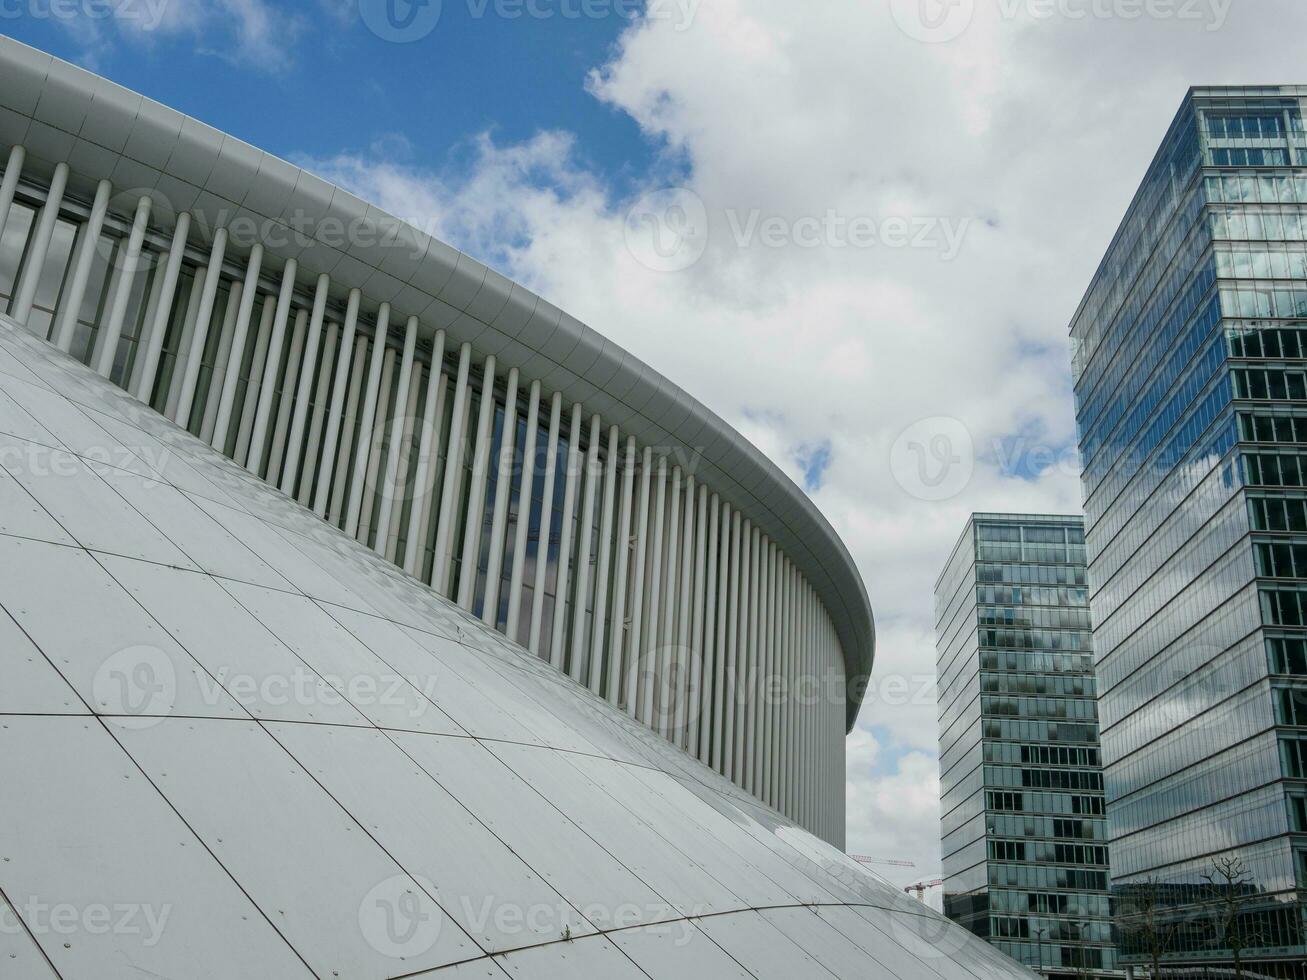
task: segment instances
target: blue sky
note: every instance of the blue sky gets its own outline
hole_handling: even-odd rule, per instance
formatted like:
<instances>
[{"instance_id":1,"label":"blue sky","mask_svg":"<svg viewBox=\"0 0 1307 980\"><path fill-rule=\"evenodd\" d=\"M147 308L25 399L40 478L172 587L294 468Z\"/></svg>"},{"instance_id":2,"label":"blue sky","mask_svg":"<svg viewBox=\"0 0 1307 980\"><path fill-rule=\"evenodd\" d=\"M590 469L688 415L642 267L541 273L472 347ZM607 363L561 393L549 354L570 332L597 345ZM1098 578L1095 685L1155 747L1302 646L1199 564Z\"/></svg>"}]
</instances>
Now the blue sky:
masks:
<instances>
[{"instance_id":1,"label":"blue sky","mask_svg":"<svg viewBox=\"0 0 1307 980\"><path fill-rule=\"evenodd\" d=\"M476 12L478 0L445 0L435 30L413 43L390 43L368 29L355 4L344 0L268 1L265 8L275 17L267 38L241 41L240 12L261 7L220 0L216 6L232 8L193 30L168 26L137 32L106 21L98 26L31 15L0 20L0 30L20 40L95 71L280 156L326 157L381 141L395 157L456 166L467 151L468 141L484 132L505 143L524 141L542 129L576 133L581 162L618 186L639 180L658 156L658 149L628 116L585 94L587 72L604 62L630 18L614 12L598 17L568 16L562 11L581 8L559 3L556 16L509 18ZM164 0L170 18L182 18L181 9L206 6L195 0Z\"/></svg>"}]
</instances>

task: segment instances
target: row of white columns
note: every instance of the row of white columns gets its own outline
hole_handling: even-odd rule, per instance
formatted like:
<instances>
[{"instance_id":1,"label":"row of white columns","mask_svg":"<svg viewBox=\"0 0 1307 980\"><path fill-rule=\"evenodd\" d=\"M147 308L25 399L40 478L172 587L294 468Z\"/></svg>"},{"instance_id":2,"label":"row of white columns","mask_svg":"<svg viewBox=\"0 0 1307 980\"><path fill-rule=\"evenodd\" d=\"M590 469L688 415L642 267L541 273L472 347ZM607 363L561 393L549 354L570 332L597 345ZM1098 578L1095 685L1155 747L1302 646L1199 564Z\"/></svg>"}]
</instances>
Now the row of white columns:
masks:
<instances>
[{"instance_id":1,"label":"row of white columns","mask_svg":"<svg viewBox=\"0 0 1307 980\"><path fill-rule=\"evenodd\" d=\"M442 329L420 350L421 324L410 316L392 344L392 309L385 302L365 321L360 290L349 290L342 316L332 306L330 276L317 276L309 303L298 302L298 263L290 259L268 290L264 248L256 243L230 280L227 230L218 228L181 298L191 216L180 213L165 253L147 255L151 199L140 198L119 256L90 364L110 378L120 358L128 300L140 277L150 276L135 356L124 386L217 449L409 572L755 796L832 841L842 841L844 709L840 652L833 625L811 586L762 529L689 472L594 414L510 370L502 376L494 355L477 361L469 343L451 349ZM113 188L102 180L74 248L51 335L57 347L70 349ZM32 233L10 312L20 322L29 318L69 171L60 164ZM21 146L12 152L0 183L0 234L25 160ZM169 384L157 385L166 349L175 357Z\"/></svg>"}]
</instances>

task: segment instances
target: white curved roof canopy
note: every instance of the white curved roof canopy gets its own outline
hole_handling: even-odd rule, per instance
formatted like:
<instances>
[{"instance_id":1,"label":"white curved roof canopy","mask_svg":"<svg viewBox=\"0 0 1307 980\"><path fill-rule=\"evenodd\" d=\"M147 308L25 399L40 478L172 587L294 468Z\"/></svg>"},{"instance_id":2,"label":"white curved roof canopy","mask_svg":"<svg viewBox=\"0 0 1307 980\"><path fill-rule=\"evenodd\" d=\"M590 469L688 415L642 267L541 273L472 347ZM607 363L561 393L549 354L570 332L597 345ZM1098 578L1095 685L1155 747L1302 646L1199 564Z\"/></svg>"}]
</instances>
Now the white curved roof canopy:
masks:
<instances>
[{"instance_id":1,"label":"white curved roof canopy","mask_svg":"<svg viewBox=\"0 0 1307 980\"><path fill-rule=\"evenodd\" d=\"M735 430L683 390L585 324L487 266L310 173L122 87L7 38L0 38L0 147L26 146L26 170L47 177L59 161L71 166L69 193L89 201L98 179L139 194L148 188L157 202L151 224L167 227L167 209L190 212L202 234L222 222L245 221L287 229L284 241L267 243L266 269L294 258L308 275L330 274L334 300L356 286L373 305L388 301L399 318L416 314L427 331L445 328L452 346L469 341L480 355L494 355L500 363L584 406L644 444L697 455L695 476L748 516L788 555L817 592L833 620L845 658L848 687L847 725L851 730L874 659L875 628L868 596L851 554L805 493ZM367 229L362 246L339 243L334 231L347 227ZM290 223L313 230L302 238L291 233Z\"/></svg>"}]
</instances>

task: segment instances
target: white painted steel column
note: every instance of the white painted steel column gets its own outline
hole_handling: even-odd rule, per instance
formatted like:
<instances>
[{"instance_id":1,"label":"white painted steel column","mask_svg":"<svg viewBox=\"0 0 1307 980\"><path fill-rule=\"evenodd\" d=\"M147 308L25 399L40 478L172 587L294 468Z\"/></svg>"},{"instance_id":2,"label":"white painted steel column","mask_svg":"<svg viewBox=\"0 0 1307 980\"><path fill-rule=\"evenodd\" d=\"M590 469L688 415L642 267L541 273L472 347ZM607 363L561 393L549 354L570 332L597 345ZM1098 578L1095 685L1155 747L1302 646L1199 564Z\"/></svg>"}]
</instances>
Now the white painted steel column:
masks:
<instances>
[{"instance_id":1,"label":"white painted steel column","mask_svg":"<svg viewBox=\"0 0 1307 980\"><path fill-rule=\"evenodd\" d=\"M627 437L619 513L614 552L615 569L609 644L609 673L605 699L616 706L621 703L625 658L625 637L629 620L626 613L627 582L632 552L631 523L633 505L636 452L634 437ZM614 435L618 430L613 426Z\"/></svg>"},{"instance_id":2,"label":"white painted steel column","mask_svg":"<svg viewBox=\"0 0 1307 980\"><path fill-rule=\"evenodd\" d=\"M528 649L539 658L544 656L541 645L541 638L546 579L548 568L552 519L552 511L557 471L557 452L560 436L562 401L561 393L555 391L551 401L551 410L543 486L541 516L535 568L532 608L528 634Z\"/></svg>"},{"instance_id":3,"label":"white painted steel column","mask_svg":"<svg viewBox=\"0 0 1307 980\"><path fill-rule=\"evenodd\" d=\"M187 212L182 212L178 214L168 254L164 265L162 284L152 324L147 324L147 340L145 344L145 359L133 394L140 401L150 404L166 332L173 315L173 306L192 216Z\"/></svg>"},{"instance_id":4,"label":"white painted steel column","mask_svg":"<svg viewBox=\"0 0 1307 980\"><path fill-rule=\"evenodd\" d=\"M446 337L445 329L439 329L434 337L430 365L428 373L421 434L420 438L413 507L416 518L410 516L410 527L405 549L405 569L410 575L418 576L422 575L428 529L436 502L433 498L443 416L446 387L443 365Z\"/></svg>"},{"instance_id":5,"label":"white painted steel column","mask_svg":"<svg viewBox=\"0 0 1307 980\"><path fill-rule=\"evenodd\" d=\"M751 726L745 737L750 759L750 790L757 796L762 796L762 736L765 704L763 699L766 677L768 588L769 582L768 574L769 540L755 528L754 579L753 639L754 678L749 687L751 702Z\"/></svg>"},{"instance_id":6,"label":"white painted steel column","mask_svg":"<svg viewBox=\"0 0 1307 980\"><path fill-rule=\"evenodd\" d=\"M658 732L656 712L658 707L658 650L660 645L662 560L665 542L667 475L667 461L665 457L659 457L656 481L653 525L650 534L651 563L648 581L649 599L645 617L646 625L644 638L641 645L638 666L642 679L642 691L638 719Z\"/></svg>"},{"instance_id":7,"label":"white painted steel column","mask_svg":"<svg viewBox=\"0 0 1307 980\"><path fill-rule=\"evenodd\" d=\"M616 425L610 427L604 478L600 523L593 618L590 646L591 650L589 688L594 694L600 694L603 681L603 667L607 661L610 676L613 670L612 653L604 654L604 647L613 545L613 517L620 438Z\"/></svg>"},{"instance_id":8,"label":"white painted steel column","mask_svg":"<svg viewBox=\"0 0 1307 980\"><path fill-rule=\"evenodd\" d=\"M107 180L102 180L98 183L87 221L79 230L78 243L71 262L72 273L62 301L52 338L55 345L66 352L70 349L97 252L99 240L107 213L112 184ZM0 215L0 237L3 233L3 215ZM0 206L7 212L4 202L0 199Z\"/></svg>"},{"instance_id":9,"label":"white painted steel column","mask_svg":"<svg viewBox=\"0 0 1307 980\"><path fill-rule=\"evenodd\" d=\"M523 583L525 574L526 554L533 500L536 448L538 439L541 386L539 381L533 381L530 388L525 436L522 458L522 472L514 543L510 569L509 604L506 622L506 636L518 643Z\"/></svg>"},{"instance_id":10,"label":"white painted steel column","mask_svg":"<svg viewBox=\"0 0 1307 980\"><path fill-rule=\"evenodd\" d=\"M389 421L397 354L393 348L388 348L384 353L379 396L372 430L373 434L367 464L357 540L367 545L371 537L373 516L381 491L380 483L386 439L380 437L386 433Z\"/></svg>"},{"instance_id":11,"label":"white painted steel column","mask_svg":"<svg viewBox=\"0 0 1307 980\"><path fill-rule=\"evenodd\" d=\"M465 342L461 347L455 391L451 412L451 421L435 543L431 586L442 595L449 596L449 568L453 553L453 528L459 502L462 471L462 459L465 447L462 433L467 409L471 351L471 345Z\"/></svg>"},{"instance_id":12,"label":"white painted steel column","mask_svg":"<svg viewBox=\"0 0 1307 980\"><path fill-rule=\"evenodd\" d=\"M582 405L574 403L572 410L565 470L564 496L559 539L560 543L556 578L555 599L550 648L551 664L558 670L564 669L565 648L564 641L567 615L577 490L577 484L581 465L579 448L582 420Z\"/></svg>"},{"instance_id":13,"label":"white painted steel column","mask_svg":"<svg viewBox=\"0 0 1307 980\"><path fill-rule=\"evenodd\" d=\"M289 259L286 264L277 302L270 340L259 390L257 406L246 464L246 468L256 475L261 475L271 413L276 394L276 379L280 364L293 297L297 264L296 259Z\"/></svg>"},{"instance_id":14,"label":"white painted steel column","mask_svg":"<svg viewBox=\"0 0 1307 980\"><path fill-rule=\"evenodd\" d=\"M16 144L11 149L5 168L3 177L0 181L0 238L2 238L13 202L25 160L25 147Z\"/></svg>"},{"instance_id":15,"label":"white painted steel column","mask_svg":"<svg viewBox=\"0 0 1307 980\"><path fill-rule=\"evenodd\" d=\"M297 358L298 381L293 412L280 486L284 493L294 497L300 469L304 435L316 374L317 363L330 284L330 277L325 272L318 277L308 328L307 339L301 356ZM283 405L290 394L292 371L288 368L288 384L283 393Z\"/></svg>"},{"instance_id":16,"label":"white painted steel column","mask_svg":"<svg viewBox=\"0 0 1307 980\"><path fill-rule=\"evenodd\" d=\"M236 394L240 380L240 370L247 344L247 338L257 294L257 287L264 251L263 246L257 242L252 248L248 261L235 326L235 332L219 400L217 416L214 423L212 446L222 452L227 443Z\"/></svg>"},{"instance_id":17,"label":"white painted steel column","mask_svg":"<svg viewBox=\"0 0 1307 980\"><path fill-rule=\"evenodd\" d=\"M696 541L695 488L694 478L687 473L685 483L680 558L680 585L677 612L676 668L674 672L674 716L672 728L673 737L679 748L686 749L689 744L688 720L692 712L690 699L698 689L693 674L698 668L698 656L691 642L694 600L692 596Z\"/></svg>"},{"instance_id":18,"label":"white painted steel column","mask_svg":"<svg viewBox=\"0 0 1307 980\"><path fill-rule=\"evenodd\" d=\"M375 550L385 555L389 544L392 522L398 523L400 515L396 513L396 499L400 492L400 468L406 454L404 432L410 412L409 399L419 322L417 316L411 315L406 322L405 337L400 360L399 374L395 384L395 404L390 423L390 437L384 451L386 455L384 469L380 484L380 498L375 539Z\"/></svg>"},{"instance_id":19,"label":"white painted steel column","mask_svg":"<svg viewBox=\"0 0 1307 980\"><path fill-rule=\"evenodd\" d=\"M228 370L230 357L234 348L233 337L239 306L242 300L243 287L240 282L232 282L224 310L213 366L198 437L211 445L215 429L222 391ZM237 351L237 373L243 351Z\"/></svg>"},{"instance_id":20,"label":"white painted steel column","mask_svg":"<svg viewBox=\"0 0 1307 980\"><path fill-rule=\"evenodd\" d=\"M221 271L228 239L227 228L218 228L215 233L196 318L196 326L192 337L179 401L172 421L184 428L189 428L189 420L194 400L217 293L221 277ZM124 294L128 292L131 276L134 272L134 264L124 266L124 276L121 289ZM130 245L127 263L132 263ZM105 364L102 351L101 367Z\"/></svg>"},{"instance_id":21,"label":"white painted steel column","mask_svg":"<svg viewBox=\"0 0 1307 980\"><path fill-rule=\"evenodd\" d=\"M406 409L403 420L400 442L400 454L391 519L384 545L386 559L395 564L403 522L404 505L409 499L410 488L409 484L410 474L414 461L413 431L415 426L415 411L422 393L422 366L417 362L410 374L410 380L406 395ZM410 510L410 522L418 520L417 501L413 501ZM378 547L382 543L378 537Z\"/></svg>"},{"instance_id":22,"label":"white painted steel column","mask_svg":"<svg viewBox=\"0 0 1307 980\"><path fill-rule=\"evenodd\" d=\"M329 395L329 391L340 338L340 328L333 322L326 327L311 415L297 500L302 506L309 507L314 490L315 478L324 469L330 469L321 453L321 446Z\"/></svg>"},{"instance_id":23,"label":"white painted steel column","mask_svg":"<svg viewBox=\"0 0 1307 980\"><path fill-rule=\"evenodd\" d=\"M321 456L322 461L313 507L319 517L326 518L335 474L336 455L347 396L354 351L361 292L358 288L352 288L348 295L346 313L343 325L329 411L326 419Z\"/></svg>"},{"instance_id":24,"label":"white painted steel column","mask_svg":"<svg viewBox=\"0 0 1307 980\"><path fill-rule=\"evenodd\" d=\"M363 405L356 445L354 449L354 463L344 530L351 537L357 538L359 534L368 469L372 448L387 341L391 308L389 303L382 303L378 310L373 336L366 391L363 397Z\"/></svg>"},{"instance_id":25,"label":"white painted steel column","mask_svg":"<svg viewBox=\"0 0 1307 980\"><path fill-rule=\"evenodd\" d=\"M742 534L740 651L735 695L737 699L735 739L736 784L752 792L751 748L746 734L750 734L753 709L751 694L753 678L756 674L756 622L755 618L757 577L757 528L747 519Z\"/></svg>"},{"instance_id":26,"label":"white painted steel column","mask_svg":"<svg viewBox=\"0 0 1307 980\"><path fill-rule=\"evenodd\" d=\"M699 572L696 584L698 609L702 614L701 625L696 634L701 663L697 725L697 742L694 747L697 758L706 765L711 763L711 720L715 712L714 672L716 659L713 655L715 645L714 630L716 615L716 576L720 504L716 494L709 496L706 485L700 487L701 508L699 524L701 533L706 532L703 560L699 562Z\"/></svg>"},{"instance_id":27,"label":"white painted steel column","mask_svg":"<svg viewBox=\"0 0 1307 980\"><path fill-rule=\"evenodd\" d=\"M632 612L626 642L626 666L627 714L634 718L639 714L642 688L641 666L643 645L643 625L646 601L646 559L649 543L649 514L653 460L651 448L646 447L642 455L640 492L635 535L634 576L631 594Z\"/></svg>"},{"instance_id":28,"label":"white painted steel column","mask_svg":"<svg viewBox=\"0 0 1307 980\"><path fill-rule=\"evenodd\" d=\"M496 357L488 355L484 364L477 425L460 563L458 604L470 613L474 603L488 475L490 450L495 414L494 386L496 375Z\"/></svg>"},{"instance_id":29,"label":"white painted steel column","mask_svg":"<svg viewBox=\"0 0 1307 980\"><path fill-rule=\"evenodd\" d=\"M501 442L496 475L496 488L489 547L486 588L481 619L493 628L497 628L508 510L511 497L516 458L517 402L519 383L519 370L513 367L508 373L503 421L501 429Z\"/></svg>"},{"instance_id":30,"label":"white painted steel column","mask_svg":"<svg viewBox=\"0 0 1307 980\"><path fill-rule=\"evenodd\" d=\"M771 786L770 771L770 738L773 728L771 712L774 701L773 683L775 638L775 591L776 575L775 568L776 548L774 543L768 540L764 552L764 575L763 622L761 637L763 641L763 669L758 687L759 697L756 753L758 761L758 770L755 781L759 794L764 801L769 803Z\"/></svg>"},{"instance_id":31,"label":"white painted steel column","mask_svg":"<svg viewBox=\"0 0 1307 980\"><path fill-rule=\"evenodd\" d=\"M585 478L581 508L578 516L579 534L576 562L576 583L572 607L572 632L569 674L579 684L587 681L589 672L583 668L587 635L585 616L589 601L591 552L594 534L592 518L600 475L599 452L602 433L600 415L592 416L584 469Z\"/></svg>"},{"instance_id":32,"label":"white painted steel column","mask_svg":"<svg viewBox=\"0 0 1307 980\"><path fill-rule=\"evenodd\" d=\"M269 462L264 478L273 486L279 486L279 475L283 468L286 456L288 432L294 407L297 381L303 367L302 356L309 315L307 310L300 308L296 312L281 385L281 396L269 449Z\"/></svg>"},{"instance_id":33,"label":"white painted steel column","mask_svg":"<svg viewBox=\"0 0 1307 980\"><path fill-rule=\"evenodd\" d=\"M30 317L41 278L43 274L68 178L69 168L66 163L61 162L56 165L44 204L36 221L36 226L29 243L27 260L18 278L18 283L10 309L10 315L15 321L25 325ZM3 213L9 214L7 206Z\"/></svg>"},{"instance_id":34,"label":"white painted steel column","mask_svg":"<svg viewBox=\"0 0 1307 980\"><path fill-rule=\"evenodd\" d=\"M164 416L170 419L176 414L176 409L179 403L193 334L195 329L202 292L202 283L207 273L207 266L200 266L195 271L188 293L172 369L169 380L167 396L161 411Z\"/></svg>"},{"instance_id":35,"label":"white painted steel column","mask_svg":"<svg viewBox=\"0 0 1307 980\"><path fill-rule=\"evenodd\" d=\"M121 381L122 388L130 393L134 393L139 387L144 364L144 354L150 341L150 331L154 323L162 292L163 282L162 268L163 256L160 256L156 266L156 273L151 276L149 293L147 294L141 324L141 331L136 343L136 348L131 359L130 370Z\"/></svg>"},{"instance_id":36,"label":"white painted steel column","mask_svg":"<svg viewBox=\"0 0 1307 980\"><path fill-rule=\"evenodd\" d=\"M726 697L729 665L729 632L731 512L729 505L722 501L720 505L721 514L717 580L716 617L714 632L714 667L713 726L711 745L711 768L724 774L723 746L725 727L725 717L728 701Z\"/></svg>"},{"instance_id":37,"label":"white painted steel column","mask_svg":"<svg viewBox=\"0 0 1307 980\"><path fill-rule=\"evenodd\" d=\"M783 554L780 548L774 546L772 573L773 580L771 625L773 636L769 658L770 672L768 683L768 723L767 742L768 748L766 786L768 802L779 810L779 778L778 773L781 691L782 621L783 585Z\"/></svg>"},{"instance_id":38,"label":"white painted steel column","mask_svg":"<svg viewBox=\"0 0 1307 980\"><path fill-rule=\"evenodd\" d=\"M237 438L233 459L241 466L246 466L254 419L258 407L259 397L276 306L276 296L264 296L260 309L260 318L253 351L247 388L239 409L232 409L237 417Z\"/></svg>"},{"instance_id":39,"label":"white painted steel column","mask_svg":"<svg viewBox=\"0 0 1307 980\"><path fill-rule=\"evenodd\" d=\"M367 366L368 340L365 335L357 334L355 341L349 386L341 424L340 435L327 521L336 528L342 527L343 513L347 503L347 491L353 468L351 464L354 445L356 439L359 403L364 393L365 371Z\"/></svg>"},{"instance_id":40,"label":"white painted steel column","mask_svg":"<svg viewBox=\"0 0 1307 980\"><path fill-rule=\"evenodd\" d=\"M674 466L667 489L669 505L664 535L665 546L662 586L662 621L656 659L656 684L658 731L665 739L674 740L675 736L672 727L675 714L675 693L678 682L676 674L677 652L675 648L678 598L681 525L682 474L679 466Z\"/></svg>"},{"instance_id":41,"label":"white painted steel column","mask_svg":"<svg viewBox=\"0 0 1307 980\"><path fill-rule=\"evenodd\" d=\"M102 326L96 337L96 355L93 361L93 367L102 377L109 378L113 368L131 294L138 269L153 201L147 196L143 196L138 203L119 271L119 279Z\"/></svg>"},{"instance_id":42,"label":"white painted steel column","mask_svg":"<svg viewBox=\"0 0 1307 980\"><path fill-rule=\"evenodd\" d=\"M739 511L731 513L731 532L729 566L729 613L727 617L727 660L725 686L723 691L725 708L722 730L722 774L728 779L734 781L734 734L735 728L737 677L739 662L741 579L741 520Z\"/></svg>"}]
</instances>

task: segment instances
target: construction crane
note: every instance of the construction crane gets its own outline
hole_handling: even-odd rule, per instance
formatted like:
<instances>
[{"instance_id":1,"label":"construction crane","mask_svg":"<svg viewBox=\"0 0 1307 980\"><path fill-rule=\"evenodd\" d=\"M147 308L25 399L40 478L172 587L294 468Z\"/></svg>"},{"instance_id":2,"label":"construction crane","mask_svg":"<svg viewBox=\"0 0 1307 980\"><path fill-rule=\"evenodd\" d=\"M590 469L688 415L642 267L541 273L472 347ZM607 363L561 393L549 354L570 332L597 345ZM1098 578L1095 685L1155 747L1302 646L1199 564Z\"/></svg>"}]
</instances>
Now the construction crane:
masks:
<instances>
[{"instance_id":1,"label":"construction crane","mask_svg":"<svg viewBox=\"0 0 1307 980\"><path fill-rule=\"evenodd\" d=\"M909 861L872 857L864 855L850 854L849 857L861 864L868 865L879 865L908 868L914 868L915 864Z\"/></svg>"},{"instance_id":2,"label":"construction crane","mask_svg":"<svg viewBox=\"0 0 1307 980\"><path fill-rule=\"evenodd\" d=\"M925 905L925 892L929 889L935 887L942 886L944 883L943 879L934 879L934 880L918 882L904 887L904 893L910 893L915 891L917 900Z\"/></svg>"}]
</instances>

